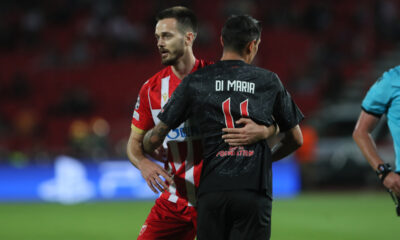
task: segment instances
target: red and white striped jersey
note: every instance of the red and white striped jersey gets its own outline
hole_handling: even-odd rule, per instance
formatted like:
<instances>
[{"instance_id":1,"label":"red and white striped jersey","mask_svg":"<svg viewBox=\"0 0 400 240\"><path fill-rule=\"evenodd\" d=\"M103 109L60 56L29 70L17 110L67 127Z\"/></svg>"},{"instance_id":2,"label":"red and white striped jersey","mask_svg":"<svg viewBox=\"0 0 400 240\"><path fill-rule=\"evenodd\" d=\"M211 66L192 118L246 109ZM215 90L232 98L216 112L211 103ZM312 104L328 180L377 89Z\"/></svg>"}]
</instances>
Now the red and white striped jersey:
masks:
<instances>
[{"instance_id":1,"label":"red and white striped jersey","mask_svg":"<svg viewBox=\"0 0 400 240\"><path fill-rule=\"evenodd\" d=\"M169 186L168 192L163 192L160 196L170 201L191 206L195 206L196 198L196 190L199 184L202 162L202 157L201 144L200 140L195 140L187 136L185 130L188 126L186 122L185 129L183 124L177 128L170 131L164 142L164 147L168 147L168 157L164 167L173 175L174 180L174 184ZM156 117L181 81L173 72L170 65L156 74L143 84L138 97L132 119L132 130L142 134L156 125L160 120ZM191 72L212 63L202 60L197 60Z\"/></svg>"}]
</instances>

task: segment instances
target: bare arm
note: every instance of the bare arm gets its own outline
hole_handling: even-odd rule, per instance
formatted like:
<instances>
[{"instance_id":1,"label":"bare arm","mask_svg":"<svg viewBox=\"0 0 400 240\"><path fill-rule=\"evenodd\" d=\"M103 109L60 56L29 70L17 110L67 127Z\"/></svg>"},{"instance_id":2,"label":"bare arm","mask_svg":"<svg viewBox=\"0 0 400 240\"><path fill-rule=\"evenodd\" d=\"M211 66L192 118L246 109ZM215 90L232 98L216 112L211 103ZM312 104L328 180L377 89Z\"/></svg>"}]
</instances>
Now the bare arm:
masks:
<instances>
[{"instance_id":1,"label":"bare arm","mask_svg":"<svg viewBox=\"0 0 400 240\"><path fill-rule=\"evenodd\" d=\"M147 132L144 137L143 142L143 148L146 153L150 153L155 152L153 151L159 147L160 147L168 133L171 129L167 125L160 121L155 127Z\"/></svg>"},{"instance_id":2,"label":"bare arm","mask_svg":"<svg viewBox=\"0 0 400 240\"><path fill-rule=\"evenodd\" d=\"M240 146L252 144L261 140L264 140L272 136L276 136L279 131L276 125L272 125L268 127L264 125L259 125L257 124L249 118L242 118L235 122L238 124L244 124L244 126L240 128L224 128L222 129L225 134L222 137L229 145L234 146Z\"/></svg>"},{"instance_id":3,"label":"bare arm","mask_svg":"<svg viewBox=\"0 0 400 240\"><path fill-rule=\"evenodd\" d=\"M167 189L168 186L165 183L159 176L163 176L165 180L166 180L171 184L174 182L168 172L160 166L149 159L144 155L142 147L142 143L144 135L137 133L132 130L129 139L127 146L127 154L129 159L132 164L140 170L143 177L153 192L158 193L158 190L162 192Z\"/></svg>"},{"instance_id":4,"label":"bare arm","mask_svg":"<svg viewBox=\"0 0 400 240\"><path fill-rule=\"evenodd\" d=\"M371 133L377 125L379 118L375 116L362 111L360 115L357 123L355 128L353 132L353 138L362 152L365 157L373 169L376 170L379 165L384 163L384 162L379 155L377 149L375 142L371 135ZM387 175L383 183L386 188L390 189L400 196L400 176L392 172Z\"/></svg>"},{"instance_id":5,"label":"bare arm","mask_svg":"<svg viewBox=\"0 0 400 240\"><path fill-rule=\"evenodd\" d=\"M292 153L300 147L302 146L303 142L303 138L301 130L298 124L296 126L289 130L283 133L283 137L279 143L273 147L272 152L272 161L277 161L287 156Z\"/></svg>"}]
</instances>

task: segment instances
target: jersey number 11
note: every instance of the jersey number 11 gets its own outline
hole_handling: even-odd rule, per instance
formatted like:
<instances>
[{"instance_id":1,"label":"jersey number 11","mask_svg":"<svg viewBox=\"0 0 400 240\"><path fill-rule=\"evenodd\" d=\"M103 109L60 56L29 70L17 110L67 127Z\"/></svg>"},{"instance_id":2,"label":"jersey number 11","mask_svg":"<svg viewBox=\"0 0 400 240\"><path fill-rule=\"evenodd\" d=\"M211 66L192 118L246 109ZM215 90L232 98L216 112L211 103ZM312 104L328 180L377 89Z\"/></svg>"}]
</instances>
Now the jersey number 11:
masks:
<instances>
[{"instance_id":1,"label":"jersey number 11","mask_svg":"<svg viewBox=\"0 0 400 240\"><path fill-rule=\"evenodd\" d=\"M234 128L234 120L231 114L231 108L230 103L231 99L229 98L222 103L222 110L224 115L226 127L229 128ZM249 117L248 110L248 99L246 99L246 100L240 103L240 112L242 117Z\"/></svg>"}]
</instances>

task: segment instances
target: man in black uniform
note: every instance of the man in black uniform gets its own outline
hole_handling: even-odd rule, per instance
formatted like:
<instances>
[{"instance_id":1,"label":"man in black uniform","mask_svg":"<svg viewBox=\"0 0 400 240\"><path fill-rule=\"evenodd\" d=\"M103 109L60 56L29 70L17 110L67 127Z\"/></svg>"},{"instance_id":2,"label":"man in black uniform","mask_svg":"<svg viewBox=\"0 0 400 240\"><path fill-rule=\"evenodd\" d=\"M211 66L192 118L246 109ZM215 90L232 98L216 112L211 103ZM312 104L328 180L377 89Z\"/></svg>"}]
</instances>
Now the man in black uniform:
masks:
<instances>
[{"instance_id":1,"label":"man in black uniform","mask_svg":"<svg viewBox=\"0 0 400 240\"><path fill-rule=\"evenodd\" d=\"M260 41L261 28L258 22L248 15L229 17L222 30L221 42L223 46L223 55L220 61L197 71L183 79L158 117L161 121L155 128L148 132L144 138L144 148L145 152L151 152L159 146L170 129L174 128L186 120L193 126L199 127L203 148L203 165L198 192L198 239L269 239L272 195L272 177L271 166L272 162L280 159L295 151L302 143L302 135L298 124L303 119L303 115L295 104L275 73L250 65L257 52ZM264 140L251 145L234 147L228 145L223 138L222 128L235 128L235 120L243 117L248 117L259 124L268 125L276 123L284 136L280 142L271 150Z\"/></svg>"}]
</instances>

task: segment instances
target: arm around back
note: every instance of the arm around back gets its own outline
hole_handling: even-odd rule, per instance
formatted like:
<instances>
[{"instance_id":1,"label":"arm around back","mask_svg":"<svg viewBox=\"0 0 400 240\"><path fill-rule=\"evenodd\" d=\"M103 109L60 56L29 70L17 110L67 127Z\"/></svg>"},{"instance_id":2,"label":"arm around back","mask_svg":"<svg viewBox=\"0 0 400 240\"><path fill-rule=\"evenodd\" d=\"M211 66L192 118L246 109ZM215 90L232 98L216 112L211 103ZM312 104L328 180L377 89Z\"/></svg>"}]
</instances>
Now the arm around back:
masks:
<instances>
[{"instance_id":1,"label":"arm around back","mask_svg":"<svg viewBox=\"0 0 400 240\"><path fill-rule=\"evenodd\" d=\"M289 155L295 151L302 146L303 142L303 138L301 130L299 125L296 125L296 126L287 131L283 133L284 135L280 142L272 149L272 159L273 161L277 161Z\"/></svg>"}]
</instances>

